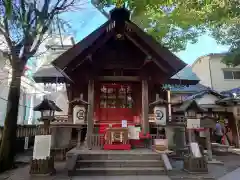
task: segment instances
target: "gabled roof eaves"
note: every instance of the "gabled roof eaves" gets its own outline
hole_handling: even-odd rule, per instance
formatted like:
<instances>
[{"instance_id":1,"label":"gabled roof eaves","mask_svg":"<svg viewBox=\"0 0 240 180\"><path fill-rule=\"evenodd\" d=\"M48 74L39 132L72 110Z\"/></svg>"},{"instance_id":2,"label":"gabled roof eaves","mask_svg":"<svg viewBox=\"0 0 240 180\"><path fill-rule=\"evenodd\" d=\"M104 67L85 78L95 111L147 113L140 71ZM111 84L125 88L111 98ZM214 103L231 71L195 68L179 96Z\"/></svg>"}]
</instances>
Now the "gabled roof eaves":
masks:
<instances>
[{"instance_id":1,"label":"gabled roof eaves","mask_svg":"<svg viewBox=\"0 0 240 180\"><path fill-rule=\"evenodd\" d=\"M208 89L209 88L203 85L198 83L199 84L194 85L190 85L181 87L174 87L174 85L171 89L170 88L171 92L181 93L179 92L184 93L197 93Z\"/></svg>"},{"instance_id":2,"label":"gabled roof eaves","mask_svg":"<svg viewBox=\"0 0 240 180\"><path fill-rule=\"evenodd\" d=\"M170 78L173 79L188 80L193 80L198 81L200 80L197 76L192 70L191 66L188 65L182 69L177 73L173 76Z\"/></svg>"},{"instance_id":3,"label":"gabled roof eaves","mask_svg":"<svg viewBox=\"0 0 240 180\"><path fill-rule=\"evenodd\" d=\"M106 23L105 21L105 23L90 34L71 48L69 49L58 57L57 59L52 62L53 65L58 67L61 69L62 69L68 65L72 59L73 59L78 56L82 52L89 47L105 32L107 27L111 22L109 19Z\"/></svg>"},{"instance_id":4,"label":"gabled roof eaves","mask_svg":"<svg viewBox=\"0 0 240 180\"><path fill-rule=\"evenodd\" d=\"M176 109L177 112L184 112L190 109L191 109L191 107L195 108L199 111L197 112L203 112L207 110L203 108L199 105L198 104L195 100L188 100L183 102L182 103L179 107L179 108Z\"/></svg>"},{"instance_id":5,"label":"gabled roof eaves","mask_svg":"<svg viewBox=\"0 0 240 180\"><path fill-rule=\"evenodd\" d=\"M186 101L189 100L194 100L198 98L200 98L207 94L211 94L218 97L222 98L226 97L222 95L216 91L209 89L205 90L204 90L197 93L193 95L189 96L185 99Z\"/></svg>"},{"instance_id":6,"label":"gabled roof eaves","mask_svg":"<svg viewBox=\"0 0 240 180\"><path fill-rule=\"evenodd\" d=\"M51 65L46 65L41 67L37 72L33 74L33 78L36 83L43 83L60 82L64 82L64 76L54 67L50 64Z\"/></svg>"},{"instance_id":7,"label":"gabled roof eaves","mask_svg":"<svg viewBox=\"0 0 240 180\"><path fill-rule=\"evenodd\" d=\"M145 32L135 24L131 22L126 22L127 25L132 29L134 29L134 32L143 39L143 41L149 45L159 56L160 57L162 57L162 60L166 61L170 66L171 67L173 68L175 73L179 71L184 68L187 64L180 59L168 49L159 43L150 35ZM172 60L174 59L174 65L173 66L173 62L168 60Z\"/></svg>"},{"instance_id":8,"label":"gabled roof eaves","mask_svg":"<svg viewBox=\"0 0 240 180\"><path fill-rule=\"evenodd\" d=\"M225 91L223 91L220 93L226 96L233 96L233 93L238 94L240 94L240 87L236 88L235 88Z\"/></svg>"}]
</instances>

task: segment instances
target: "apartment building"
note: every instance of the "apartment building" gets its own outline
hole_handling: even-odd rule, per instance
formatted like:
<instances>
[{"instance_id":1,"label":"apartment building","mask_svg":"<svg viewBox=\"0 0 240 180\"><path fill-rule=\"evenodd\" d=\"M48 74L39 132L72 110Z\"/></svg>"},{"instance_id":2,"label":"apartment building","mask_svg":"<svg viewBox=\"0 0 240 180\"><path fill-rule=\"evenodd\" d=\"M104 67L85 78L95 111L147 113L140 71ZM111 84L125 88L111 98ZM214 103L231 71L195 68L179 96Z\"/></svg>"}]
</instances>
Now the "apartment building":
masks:
<instances>
[{"instance_id":1,"label":"apartment building","mask_svg":"<svg viewBox=\"0 0 240 180\"><path fill-rule=\"evenodd\" d=\"M222 62L223 57L227 54L223 53L219 53L217 54L210 54L203 56L199 57L192 65L192 71L197 75L200 80L200 84L201 84L214 90L220 92L229 90L235 88L240 87L240 66L234 67L229 67L223 63Z\"/></svg>"},{"instance_id":2,"label":"apartment building","mask_svg":"<svg viewBox=\"0 0 240 180\"><path fill-rule=\"evenodd\" d=\"M68 46L72 45L72 37L61 37L57 35L53 36L43 43L41 45L35 57L31 58L26 65L25 70L24 76L21 77L21 89L19 105L18 124L29 124L38 123L37 119L40 117L40 113L33 111L33 107L40 103L42 100L44 95L47 95L57 91L55 89L64 89L64 87L55 85L50 87L43 84L36 83L33 79L33 74L40 68L45 65L50 63L56 56L58 56L66 50ZM6 113L8 93L9 91L9 86L11 79L11 74L12 70L6 56L3 55L3 53L0 53L0 126L4 125L4 121ZM59 96L58 99L62 99L62 96Z\"/></svg>"},{"instance_id":3,"label":"apartment building","mask_svg":"<svg viewBox=\"0 0 240 180\"><path fill-rule=\"evenodd\" d=\"M33 62L33 58L25 68L25 75L21 77L20 102L19 100L18 124L30 124L34 123L32 119L38 119L36 118L41 116L39 115L41 114L33 112L32 107L33 105L34 107L34 102L40 102L42 97L38 95L43 93L43 87L40 85L35 83L32 79L28 74L27 72L32 71L33 67L34 69ZM6 113L7 106L7 102L9 90L9 86L11 81L12 71L12 69L6 56L4 56L1 52L0 60L1 64L0 65L0 114L0 125L3 125Z\"/></svg>"}]
</instances>

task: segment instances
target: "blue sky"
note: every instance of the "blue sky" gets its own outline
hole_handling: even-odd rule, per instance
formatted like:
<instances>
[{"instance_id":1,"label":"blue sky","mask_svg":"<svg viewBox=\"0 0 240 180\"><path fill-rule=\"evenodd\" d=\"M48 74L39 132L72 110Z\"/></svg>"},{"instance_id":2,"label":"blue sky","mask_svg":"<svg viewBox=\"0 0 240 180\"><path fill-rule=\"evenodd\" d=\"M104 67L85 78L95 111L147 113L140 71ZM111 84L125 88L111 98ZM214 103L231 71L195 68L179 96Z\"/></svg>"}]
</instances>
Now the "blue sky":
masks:
<instances>
[{"instance_id":1,"label":"blue sky","mask_svg":"<svg viewBox=\"0 0 240 180\"><path fill-rule=\"evenodd\" d=\"M71 32L73 32L76 42L80 41L82 39L88 35L93 31L103 24L107 19L96 9L91 5L91 3L87 1L83 3L81 10L77 10L73 12L69 12L63 15L64 19L68 21L71 26ZM198 57L211 53L217 53L226 52L228 49L228 47L217 44L215 40L207 35L202 35L196 44L191 44L189 43L186 48L186 50L176 53L176 55L184 61L189 64L192 64Z\"/></svg>"}]
</instances>

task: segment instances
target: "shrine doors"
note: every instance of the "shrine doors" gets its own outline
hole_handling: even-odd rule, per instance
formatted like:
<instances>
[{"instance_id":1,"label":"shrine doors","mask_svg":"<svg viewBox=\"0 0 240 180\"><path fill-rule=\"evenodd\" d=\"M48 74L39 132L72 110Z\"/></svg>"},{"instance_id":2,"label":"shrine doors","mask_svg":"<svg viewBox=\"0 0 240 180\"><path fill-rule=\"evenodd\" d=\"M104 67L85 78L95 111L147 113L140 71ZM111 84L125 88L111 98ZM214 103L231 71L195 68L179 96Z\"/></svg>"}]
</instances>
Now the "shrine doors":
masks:
<instances>
[{"instance_id":1,"label":"shrine doors","mask_svg":"<svg viewBox=\"0 0 240 180\"><path fill-rule=\"evenodd\" d=\"M121 123L122 120L133 121L134 113L133 107L134 105L134 100L132 94L132 88L131 84L126 84L106 83L102 83L99 90L99 98L97 114L99 122L109 122L109 123L113 122L117 122Z\"/></svg>"}]
</instances>

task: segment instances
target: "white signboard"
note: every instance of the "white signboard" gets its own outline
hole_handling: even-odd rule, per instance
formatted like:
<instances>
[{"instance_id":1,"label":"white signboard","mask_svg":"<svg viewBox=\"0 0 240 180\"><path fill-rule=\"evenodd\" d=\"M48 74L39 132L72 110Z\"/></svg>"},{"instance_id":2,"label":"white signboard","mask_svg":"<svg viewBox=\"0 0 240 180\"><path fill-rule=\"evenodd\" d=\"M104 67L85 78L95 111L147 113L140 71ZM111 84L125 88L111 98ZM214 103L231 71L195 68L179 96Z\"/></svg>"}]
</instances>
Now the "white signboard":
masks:
<instances>
[{"instance_id":1,"label":"white signboard","mask_svg":"<svg viewBox=\"0 0 240 180\"><path fill-rule=\"evenodd\" d=\"M200 119L187 119L187 129L199 129L200 127Z\"/></svg>"},{"instance_id":2,"label":"white signboard","mask_svg":"<svg viewBox=\"0 0 240 180\"><path fill-rule=\"evenodd\" d=\"M206 135L206 132L204 131L200 131L199 134L200 137L204 137L205 139Z\"/></svg>"},{"instance_id":3,"label":"white signboard","mask_svg":"<svg viewBox=\"0 0 240 180\"><path fill-rule=\"evenodd\" d=\"M127 128L127 120L122 120L122 126L123 128Z\"/></svg>"},{"instance_id":4,"label":"white signboard","mask_svg":"<svg viewBox=\"0 0 240 180\"><path fill-rule=\"evenodd\" d=\"M35 137L34 147L33 154L33 159L45 159L50 156L51 140L51 135L38 135L36 136Z\"/></svg>"},{"instance_id":5,"label":"white signboard","mask_svg":"<svg viewBox=\"0 0 240 180\"><path fill-rule=\"evenodd\" d=\"M200 151L198 143L194 142L192 143L190 143L190 145L193 156L198 158L202 157L202 155Z\"/></svg>"},{"instance_id":6,"label":"white signboard","mask_svg":"<svg viewBox=\"0 0 240 180\"><path fill-rule=\"evenodd\" d=\"M135 129L135 126L128 126L128 138L131 139L133 138Z\"/></svg>"},{"instance_id":7,"label":"white signboard","mask_svg":"<svg viewBox=\"0 0 240 180\"><path fill-rule=\"evenodd\" d=\"M140 127L130 126L128 126L129 132L129 139L133 139L138 140L139 138L139 134L141 131Z\"/></svg>"}]
</instances>

